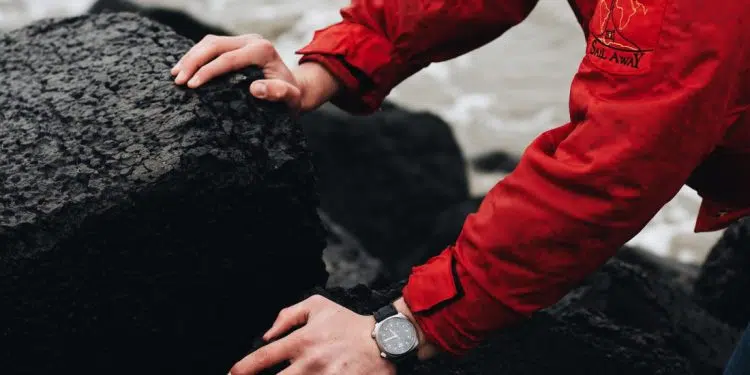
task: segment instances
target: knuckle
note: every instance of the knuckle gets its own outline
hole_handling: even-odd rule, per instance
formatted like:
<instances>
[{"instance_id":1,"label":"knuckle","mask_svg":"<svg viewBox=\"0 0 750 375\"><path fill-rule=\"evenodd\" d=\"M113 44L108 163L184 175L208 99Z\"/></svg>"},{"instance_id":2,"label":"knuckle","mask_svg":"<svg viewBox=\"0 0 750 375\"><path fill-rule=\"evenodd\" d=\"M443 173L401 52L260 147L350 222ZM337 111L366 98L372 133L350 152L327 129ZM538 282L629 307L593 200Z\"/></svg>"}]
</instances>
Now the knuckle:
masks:
<instances>
[{"instance_id":1,"label":"knuckle","mask_svg":"<svg viewBox=\"0 0 750 375\"><path fill-rule=\"evenodd\" d=\"M278 82L275 82L271 85L269 85L269 89L271 92L271 96L275 97L276 98L282 98L286 96L287 94L287 85L282 84L278 84Z\"/></svg>"},{"instance_id":2,"label":"knuckle","mask_svg":"<svg viewBox=\"0 0 750 375\"><path fill-rule=\"evenodd\" d=\"M316 369L321 369L325 367L327 362L325 352L319 349L315 349L310 352L308 358L310 366Z\"/></svg>"},{"instance_id":3,"label":"knuckle","mask_svg":"<svg viewBox=\"0 0 750 375\"><path fill-rule=\"evenodd\" d=\"M318 294L316 294L308 298L308 301L315 304L320 304L324 302L325 300L325 299L322 295Z\"/></svg>"},{"instance_id":4,"label":"knuckle","mask_svg":"<svg viewBox=\"0 0 750 375\"><path fill-rule=\"evenodd\" d=\"M270 351L268 345L257 350L255 354L255 358L257 362L262 363L266 363L270 357Z\"/></svg>"},{"instance_id":5,"label":"knuckle","mask_svg":"<svg viewBox=\"0 0 750 375\"><path fill-rule=\"evenodd\" d=\"M239 60L237 54L226 53L222 54L219 58L222 64L226 65L231 69L235 69L239 68L238 63L239 65Z\"/></svg>"},{"instance_id":6,"label":"knuckle","mask_svg":"<svg viewBox=\"0 0 750 375\"><path fill-rule=\"evenodd\" d=\"M265 38L261 35L256 33L249 33L251 34L246 34L245 37L246 39L251 40L259 39L263 39Z\"/></svg>"},{"instance_id":7,"label":"knuckle","mask_svg":"<svg viewBox=\"0 0 750 375\"><path fill-rule=\"evenodd\" d=\"M299 347L311 347L315 344L316 340L316 335L309 332L304 332L297 336L296 340Z\"/></svg>"},{"instance_id":8,"label":"knuckle","mask_svg":"<svg viewBox=\"0 0 750 375\"><path fill-rule=\"evenodd\" d=\"M288 317L290 313L289 308L284 308L280 310L278 314L278 318L283 320L284 319Z\"/></svg>"},{"instance_id":9,"label":"knuckle","mask_svg":"<svg viewBox=\"0 0 750 375\"><path fill-rule=\"evenodd\" d=\"M272 42L265 39L258 39L253 42L253 46L259 54L267 58L275 56L276 50Z\"/></svg>"},{"instance_id":10,"label":"knuckle","mask_svg":"<svg viewBox=\"0 0 750 375\"><path fill-rule=\"evenodd\" d=\"M201 43L213 44L214 43L219 39L219 37L213 34L207 34L202 38Z\"/></svg>"}]
</instances>

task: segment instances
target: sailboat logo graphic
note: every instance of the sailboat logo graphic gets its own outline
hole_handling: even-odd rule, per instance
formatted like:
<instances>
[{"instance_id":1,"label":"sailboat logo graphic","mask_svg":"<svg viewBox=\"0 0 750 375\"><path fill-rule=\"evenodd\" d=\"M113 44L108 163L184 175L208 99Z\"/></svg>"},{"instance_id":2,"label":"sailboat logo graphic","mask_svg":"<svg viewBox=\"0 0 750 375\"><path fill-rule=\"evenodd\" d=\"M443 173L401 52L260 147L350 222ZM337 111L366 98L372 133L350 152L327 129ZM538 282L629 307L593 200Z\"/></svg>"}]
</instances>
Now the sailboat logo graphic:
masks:
<instances>
[{"instance_id":1,"label":"sailboat logo graphic","mask_svg":"<svg viewBox=\"0 0 750 375\"><path fill-rule=\"evenodd\" d=\"M644 61L648 53L653 51L653 42L657 39L662 18L664 5L664 0L599 0L596 10L589 26L589 37L590 41L587 53L606 65L614 65L618 71L626 72L642 70ZM648 6L643 3L660 3L656 6ZM662 9L649 9L653 7Z\"/></svg>"}]
</instances>

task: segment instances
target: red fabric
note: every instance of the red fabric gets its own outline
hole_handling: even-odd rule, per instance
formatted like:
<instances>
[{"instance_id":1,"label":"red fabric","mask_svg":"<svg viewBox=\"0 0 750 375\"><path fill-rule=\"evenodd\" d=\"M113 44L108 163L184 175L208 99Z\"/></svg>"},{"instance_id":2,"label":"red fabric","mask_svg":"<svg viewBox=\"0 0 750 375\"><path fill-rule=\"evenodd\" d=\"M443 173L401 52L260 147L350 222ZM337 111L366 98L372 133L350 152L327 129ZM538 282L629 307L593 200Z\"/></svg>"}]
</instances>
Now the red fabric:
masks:
<instances>
[{"instance_id":1,"label":"red fabric","mask_svg":"<svg viewBox=\"0 0 750 375\"><path fill-rule=\"evenodd\" d=\"M345 85L345 93L333 99L332 103L352 113L370 113L376 110L394 86L431 63L450 59L477 48L493 40L526 17L538 0L508 0L502 1L468 0L353 0L351 5L341 11L343 21L316 32L312 42L296 52L304 55L302 62L312 54L331 61L343 56L350 68L361 72L373 83L366 85Z\"/></svg>"},{"instance_id":2,"label":"red fabric","mask_svg":"<svg viewBox=\"0 0 750 375\"><path fill-rule=\"evenodd\" d=\"M750 214L750 201L744 197L750 189L750 146L750 121L745 115L750 97L748 45L750 31L741 21L750 17L750 9L742 2L711 2L696 0L569 0L586 34L587 50L570 88L570 122L540 135L526 150L517 169L490 191L477 213L469 216L456 243L428 263L415 269L402 293L428 338L449 353L460 354L477 345L486 335L554 303L642 229L655 213L689 181L705 198L696 226L698 230L721 228L742 215ZM308 59L339 61L336 70L347 88L337 103L345 109L362 112L375 110L393 86L430 63L448 59L473 49L497 37L527 16L537 1L509 0L356 0L342 12L343 21L317 33L311 44L299 51Z\"/></svg>"}]
</instances>

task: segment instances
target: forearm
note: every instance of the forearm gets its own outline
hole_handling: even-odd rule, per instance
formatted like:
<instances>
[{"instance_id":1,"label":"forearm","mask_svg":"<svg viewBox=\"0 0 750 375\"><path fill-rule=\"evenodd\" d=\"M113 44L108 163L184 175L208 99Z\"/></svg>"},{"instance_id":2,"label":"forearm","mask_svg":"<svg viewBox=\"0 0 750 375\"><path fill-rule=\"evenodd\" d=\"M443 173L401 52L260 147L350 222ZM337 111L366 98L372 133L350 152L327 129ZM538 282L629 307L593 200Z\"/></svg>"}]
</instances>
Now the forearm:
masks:
<instances>
[{"instance_id":1,"label":"forearm","mask_svg":"<svg viewBox=\"0 0 750 375\"><path fill-rule=\"evenodd\" d=\"M680 189L695 169L723 140L731 123L725 118L738 109L726 103L737 103L736 78L746 53L724 49L733 44L716 42L740 30L725 27L721 17L707 11L708 5L671 7L651 15L656 21L664 17L664 27L654 28L659 23L647 24L640 36L654 48L648 69L622 74L624 68L614 63L597 61L597 56L585 57L571 87L571 122L541 135L528 147L516 169L490 191L476 214L469 215L456 244L423 266L415 267L403 292L404 298L428 341L453 354L461 354L474 347L490 334L555 303L585 277L593 272L641 229ZM688 26L707 31L689 36L681 31ZM685 71L698 72L686 78ZM722 56L713 60L707 60L706 56Z\"/></svg>"},{"instance_id":2,"label":"forearm","mask_svg":"<svg viewBox=\"0 0 750 375\"><path fill-rule=\"evenodd\" d=\"M447 60L475 49L496 38L528 16L539 0L505 0L499 1L477 0L394 0L390 1L356 0L341 12L343 21L317 31L312 42L297 52L303 55L301 62L314 61L326 65L339 79L346 94L334 98L334 103L353 113L368 113L377 109L393 87L431 63Z\"/></svg>"}]
</instances>

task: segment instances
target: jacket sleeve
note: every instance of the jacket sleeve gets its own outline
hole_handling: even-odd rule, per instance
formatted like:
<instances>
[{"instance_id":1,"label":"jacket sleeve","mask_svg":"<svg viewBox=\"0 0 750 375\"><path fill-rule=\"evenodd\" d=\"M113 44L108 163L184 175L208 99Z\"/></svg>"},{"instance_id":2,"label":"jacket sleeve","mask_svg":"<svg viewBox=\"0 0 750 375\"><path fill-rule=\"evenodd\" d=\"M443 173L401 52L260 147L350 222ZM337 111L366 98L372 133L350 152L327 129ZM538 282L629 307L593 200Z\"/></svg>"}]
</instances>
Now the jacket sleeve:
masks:
<instances>
[{"instance_id":1,"label":"jacket sleeve","mask_svg":"<svg viewBox=\"0 0 750 375\"><path fill-rule=\"evenodd\" d=\"M320 63L336 76L344 87L341 94L332 99L332 103L352 113L370 113L376 110L394 86L431 63L451 59L486 44L520 22L531 12L538 0L355 0L341 11L343 21L316 32L313 41L296 53L303 54L300 63L311 61Z\"/></svg>"},{"instance_id":2,"label":"jacket sleeve","mask_svg":"<svg viewBox=\"0 0 750 375\"><path fill-rule=\"evenodd\" d=\"M650 67L635 74L624 74L624 69L615 72L594 60L623 53L619 50L589 51L574 78L571 89L571 122L541 135L527 148L517 169L491 190L476 213L469 216L456 243L423 266L415 267L402 293L429 341L457 356L474 347L490 333L530 316L533 312L552 305L598 268L641 229L680 189L696 166L719 144L736 114L737 93L741 82L741 61L747 58L746 38L738 16L722 14L705 6L687 6L698 2L684 2L684 8L667 8L657 45L650 57Z\"/></svg>"}]
</instances>

